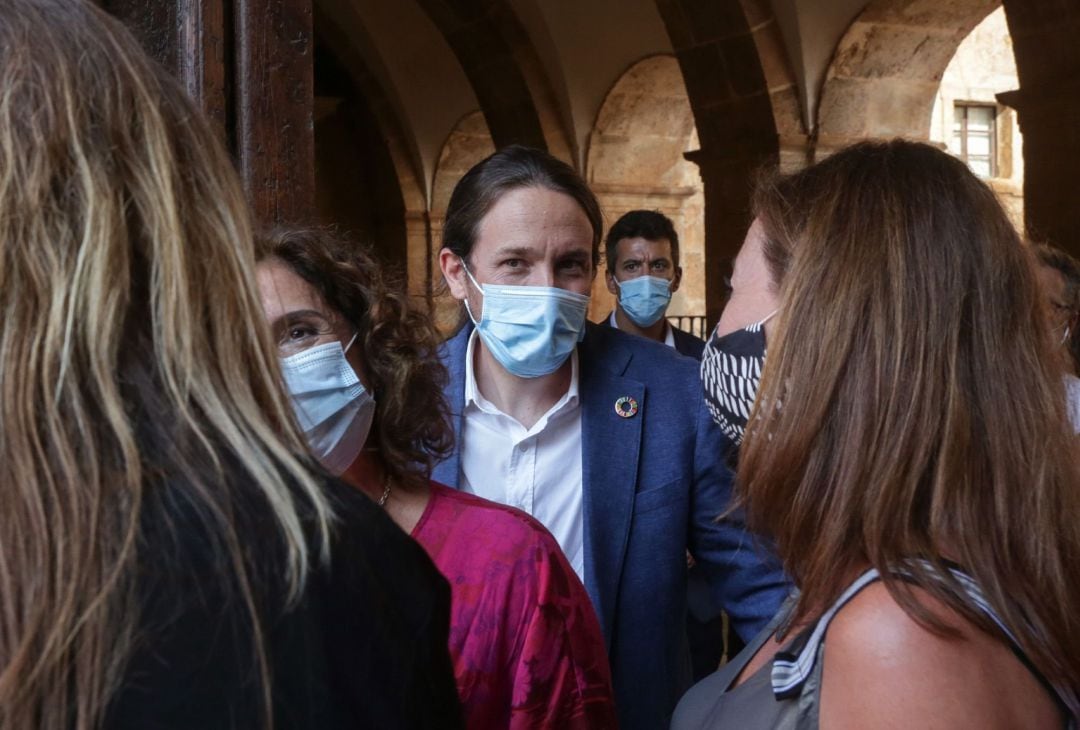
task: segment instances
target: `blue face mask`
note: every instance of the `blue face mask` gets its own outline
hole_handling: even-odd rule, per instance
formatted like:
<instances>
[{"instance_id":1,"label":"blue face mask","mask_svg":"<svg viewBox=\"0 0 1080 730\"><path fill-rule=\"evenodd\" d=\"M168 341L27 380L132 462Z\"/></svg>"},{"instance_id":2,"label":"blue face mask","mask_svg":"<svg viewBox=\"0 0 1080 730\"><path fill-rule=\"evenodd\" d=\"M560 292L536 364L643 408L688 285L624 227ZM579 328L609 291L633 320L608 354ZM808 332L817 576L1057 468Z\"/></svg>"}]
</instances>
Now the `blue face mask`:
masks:
<instances>
[{"instance_id":1,"label":"blue face mask","mask_svg":"<svg viewBox=\"0 0 1080 730\"><path fill-rule=\"evenodd\" d=\"M664 314L672 296L670 280L651 276L642 276L622 282L616 281L619 291L619 303L623 310L634 323L640 327L649 327L656 323Z\"/></svg>"},{"instance_id":2,"label":"blue face mask","mask_svg":"<svg viewBox=\"0 0 1080 730\"><path fill-rule=\"evenodd\" d=\"M375 402L370 392L365 389L345 356L346 349L338 342L330 342L282 359L282 372L291 397L295 414L312 452L331 474L340 475L349 467L359 454L367 438L375 414Z\"/></svg>"},{"instance_id":3,"label":"blue face mask","mask_svg":"<svg viewBox=\"0 0 1080 730\"><path fill-rule=\"evenodd\" d=\"M462 261L469 280L483 294L483 309L479 322L473 315L466 299L465 305L478 333L488 350L507 372L522 378L534 378L550 374L562 366L583 336L589 297L559 288L549 287L478 284Z\"/></svg>"}]
</instances>

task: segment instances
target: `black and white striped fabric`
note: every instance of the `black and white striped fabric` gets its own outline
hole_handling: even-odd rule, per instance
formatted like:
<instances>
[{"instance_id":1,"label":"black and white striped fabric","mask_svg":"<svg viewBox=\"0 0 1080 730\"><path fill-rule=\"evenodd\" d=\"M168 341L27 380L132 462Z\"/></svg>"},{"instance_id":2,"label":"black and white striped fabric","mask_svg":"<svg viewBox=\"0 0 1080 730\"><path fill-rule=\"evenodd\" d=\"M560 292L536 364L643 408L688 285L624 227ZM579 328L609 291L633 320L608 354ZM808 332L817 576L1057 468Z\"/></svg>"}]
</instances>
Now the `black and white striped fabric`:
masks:
<instances>
[{"instance_id":1,"label":"black and white striped fabric","mask_svg":"<svg viewBox=\"0 0 1080 730\"><path fill-rule=\"evenodd\" d=\"M778 700L793 699L800 695L804 684L810 678L821 655L820 648L830 623L838 611L867 585L881 579L878 569L870 569L853 582L814 626L808 628L774 657L771 673L772 692ZM1080 698L1074 688L1050 685L1026 658L1013 634L990 605L975 580L959 569L949 568L950 575L964 591L972 602L992 620L1009 640L1014 653L1059 701L1071 718L1069 729L1075 730L1080 713ZM944 581L937 568L927 561L912 561L921 569L920 574L935 580ZM912 575L912 572L899 571L900 575Z\"/></svg>"},{"instance_id":2,"label":"black and white striped fabric","mask_svg":"<svg viewBox=\"0 0 1080 730\"><path fill-rule=\"evenodd\" d=\"M715 330L704 348L700 372L707 405L712 417L727 437L737 445L741 443L761 378L766 348L764 325L763 321L718 337Z\"/></svg>"}]
</instances>

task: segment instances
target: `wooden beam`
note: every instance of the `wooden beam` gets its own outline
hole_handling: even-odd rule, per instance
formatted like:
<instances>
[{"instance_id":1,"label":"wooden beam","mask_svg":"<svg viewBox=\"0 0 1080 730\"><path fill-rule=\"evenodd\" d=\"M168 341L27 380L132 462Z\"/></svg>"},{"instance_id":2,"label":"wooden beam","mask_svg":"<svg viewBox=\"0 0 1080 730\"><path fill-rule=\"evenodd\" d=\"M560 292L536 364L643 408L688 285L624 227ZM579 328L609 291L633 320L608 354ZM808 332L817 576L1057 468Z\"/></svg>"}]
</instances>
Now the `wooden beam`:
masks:
<instances>
[{"instance_id":1,"label":"wooden beam","mask_svg":"<svg viewBox=\"0 0 1080 730\"><path fill-rule=\"evenodd\" d=\"M178 77L192 98L198 101L224 140L231 142L228 98L231 83L227 69L228 50L232 45L227 34L225 0L177 0L179 7L177 32L179 53L176 72Z\"/></svg>"},{"instance_id":2,"label":"wooden beam","mask_svg":"<svg viewBox=\"0 0 1080 730\"><path fill-rule=\"evenodd\" d=\"M264 223L304 221L314 218L313 53L312 3L308 0L235 0L236 56L236 152L242 176L257 219Z\"/></svg>"}]
</instances>

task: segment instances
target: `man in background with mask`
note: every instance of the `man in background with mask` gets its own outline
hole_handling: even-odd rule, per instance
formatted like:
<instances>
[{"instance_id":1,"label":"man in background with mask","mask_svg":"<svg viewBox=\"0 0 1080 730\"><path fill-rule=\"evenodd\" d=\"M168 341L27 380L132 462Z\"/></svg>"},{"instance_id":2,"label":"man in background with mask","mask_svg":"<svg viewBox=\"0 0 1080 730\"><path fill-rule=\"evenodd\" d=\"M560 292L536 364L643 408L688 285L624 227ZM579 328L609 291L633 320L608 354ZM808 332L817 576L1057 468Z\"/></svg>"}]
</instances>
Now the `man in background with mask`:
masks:
<instances>
[{"instance_id":1,"label":"man in background with mask","mask_svg":"<svg viewBox=\"0 0 1080 730\"><path fill-rule=\"evenodd\" d=\"M616 307L606 321L609 326L668 345L682 354L700 361L705 341L671 325L665 317L672 296L679 288L682 272L679 262L679 240L672 221L659 211L633 210L620 217L610 229L605 242L605 257L607 266L605 277L608 290L617 297Z\"/></svg>"},{"instance_id":2,"label":"man in background with mask","mask_svg":"<svg viewBox=\"0 0 1080 730\"><path fill-rule=\"evenodd\" d=\"M705 345L703 340L670 324L665 316L672 296L680 287L682 272L679 262L679 239L672 220L658 211L632 210L621 216L610 228L605 241L606 283L608 290L617 297L616 308L604 322L608 326L661 343L700 362ZM688 555L689 566L688 617L687 626L694 680L699 680L716 670L725 655L733 656L742 645L737 636L727 630L722 610L709 591L706 578Z\"/></svg>"},{"instance_id":3,"label":"man in background with mask","mask_svg":"<svg viewBox=\"0 0 1080 730\"><path fill-rule=\"evenodd\" d=\"M512 145L472 168L455 187L447 211L439 263L452 295L464 304L464 325L443 347L442 358L450 373L446 392L457 437L455 452L435 467L434 480L529 512L553 533L576 572L582 577L605 633L620 723L622 728L666 728L676 702L691 680L685 633L687 548L695 555L739 634L747 638L770 619L789 590L785 577L736 519L717 520L731 503L731 474L724 463L725 444L704 403L696 363L665 346L585 322L590 292L598 261L602 218L595 197L572 168L543 152Z\"/></svg>"}]
</instances>

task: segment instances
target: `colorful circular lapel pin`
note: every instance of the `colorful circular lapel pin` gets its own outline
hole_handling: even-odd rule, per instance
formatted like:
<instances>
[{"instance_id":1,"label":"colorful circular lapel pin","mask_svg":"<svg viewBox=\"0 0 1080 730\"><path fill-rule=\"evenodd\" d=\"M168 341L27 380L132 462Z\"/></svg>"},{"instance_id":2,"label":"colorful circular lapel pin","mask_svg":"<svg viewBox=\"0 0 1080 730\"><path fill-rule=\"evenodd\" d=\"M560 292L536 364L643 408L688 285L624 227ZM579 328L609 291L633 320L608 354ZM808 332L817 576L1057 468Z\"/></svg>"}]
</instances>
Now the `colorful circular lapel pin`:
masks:
<instances>
[{"instance_id":1,"label":"colorful circular lapel pin","mask_svg":"<svg viewBox=\"0 0 1080 730\"><path fill-rule=\"evenodd\" d=\"M638 403L634 398L627 396L619 398L615 403L614 409L617 415L623 418L629 418L635 415L638 411Z\"/></svg>"}]
</instances>

